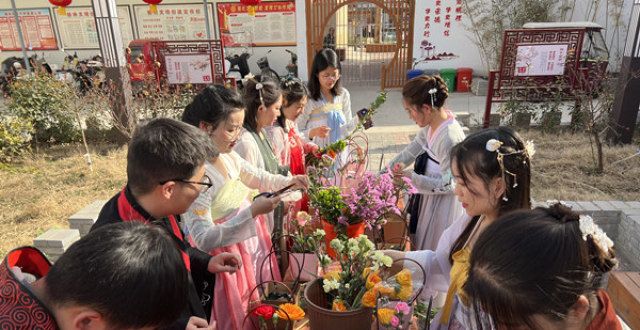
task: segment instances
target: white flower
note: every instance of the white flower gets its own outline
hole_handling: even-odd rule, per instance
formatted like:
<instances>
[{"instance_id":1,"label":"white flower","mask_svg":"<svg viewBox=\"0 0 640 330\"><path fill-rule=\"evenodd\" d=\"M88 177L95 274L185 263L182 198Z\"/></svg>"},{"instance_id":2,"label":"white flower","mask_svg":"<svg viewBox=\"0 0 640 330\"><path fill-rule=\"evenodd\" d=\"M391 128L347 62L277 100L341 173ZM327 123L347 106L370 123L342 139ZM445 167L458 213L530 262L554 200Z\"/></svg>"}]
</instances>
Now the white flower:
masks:
<instances>
[{"instance_id":1,"label":"white flower","mask_svg":"<svg viewBox=\"0 0 640 330\"><path fill-rule=\"evenodd\" d=\"M437 88L433 88L431 89L427 92L431 95L432 95L436 93L437 93Z\"/></svg>"},{"instance_id":2,"label":"white flower","mask_svg":"<svg viewBox=\"0 0 640 330\"><path fill-rule=\"evenodd\" d=\"M591 236L593 240L603 251L607 252L613 247L614 243L606 234L593 220L590 216L586 215L580 215L579 225L582 235L583 240L587 240L588 236Z\"/></svg>"},{"instance_id":3,"label":"white flower","mask_svg":"<svg viewBox=\"0 0 640 330\"><path fill-rule=\"evenodd\" d=\"M265 86L261 83L257 83L255 87L257 89L255 90L260 90Z\"/></svg>"},{"instance_id":4,"label":"white flower","mask_svg":"<svg viewBox=\"0 0 640 330\"><path fill-rule=\"evenodd\" d=\"M530 160L532 157L535 153L536 152L534 143L530 140L528 140L525 144L525 152L529 158Z\"/></svg>"},{"instance_id":5,"label":"white flower","mask_svg":"<svg viewBox=\"0 0 640 330\"><path fill-rule=\"evenodd\" d=\"M344 249L344 245L343 244L340 240L336 238L337 239L333 239L330 243L331 248L335 250L336 252L340 252Z\"/></svg>"},{"instance_id":6,"label":"white flower","mask_svg":"<svg viewBox=\"0 0 640 330\"><path fill-rule=\"evenodd\" d=\"M323 282L323 290L327 293L333 290L337 290L339 289L341 284L336 280L330 280L324 279Z\"/></svg>"},{"instance_id":7,"label":"white flower","mask_svg":"<svg viewBox=\"0 0 640 330\"><path fill-rule=\"evenodd\" d=\"M256 77L251 73L249 73L243 78L248 79L253 79Z\"/></svg>"},{"instance_id":8,"label":"white flower","mask_svg":"<svg viewBox=\"0 0 640 330\"><path fill-rule=\"evenodd\" d=\"M316 237L323 237L327 234L326 233L323 229L316 229L316 230L312 235Z\"/></svg>"},{"instance_id":9,"label":"white flower","mask_svg":"<svg viewBox=\"0 0 640 330\"><path fill-rule=\"evenodd\" d=\"M500 141L495 139L491 139L487 141L486 146L486 150L490 152L495 152L504 144Z\"/></svg>"},{"instance_id":10,"label":"white flower","mask_svg":"<svg viewBox=\"0 0 640 330\"><path fill-rule=\"evenodd\" d=\"M328 266L332 262L331 258L327 255L326 254L322 254L319 259L319 261L321 265L323 268Z\"/></svg>"}]
</instances>

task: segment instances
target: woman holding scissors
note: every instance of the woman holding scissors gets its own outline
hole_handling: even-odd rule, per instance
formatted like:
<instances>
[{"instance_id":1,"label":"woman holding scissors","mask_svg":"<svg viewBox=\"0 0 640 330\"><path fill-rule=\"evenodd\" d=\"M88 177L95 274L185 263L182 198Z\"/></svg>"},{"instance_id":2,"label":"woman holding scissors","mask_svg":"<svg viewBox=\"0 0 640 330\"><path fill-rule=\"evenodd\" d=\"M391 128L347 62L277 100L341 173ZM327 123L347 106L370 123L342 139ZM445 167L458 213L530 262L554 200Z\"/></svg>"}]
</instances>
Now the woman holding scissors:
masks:
<instances>
[{"instance_id":1,"label":"woman holding scissors","mask_svg":"<svg viewBox=\"0 0 640 330\"><path fill-rule=\"evenodd\" d=\"M238 94L221 86L214 85L202 90L186 108L182 117L183 121L198 127L207 132L220 152L220 156L205 164L206 174L212 184L211 188L201 194L183 217L186 230L197 247L212 254L216 254L225 251L233 251L243 256L243 267L233 274L226 273L216 278L215 289L216 301L213 305L212 317L221 329L242 329L245 312L250 301L258 299L256 291L250 298L249 294L261 278L265 280L272 278L272 274L279 279L278 267L274 257L262 267L263 262L272 245L265 215L272 211L280 202L281 196L260 196L251 204L251 191L256 189L262 192L274 191L295 184L290 188L307 188L307 179L303 176L288 177L270 174L251 165L232 150L238 139L244 119L244 105ZM263 274L258 273L262 268Z\"/></svg>"}]
</instances>

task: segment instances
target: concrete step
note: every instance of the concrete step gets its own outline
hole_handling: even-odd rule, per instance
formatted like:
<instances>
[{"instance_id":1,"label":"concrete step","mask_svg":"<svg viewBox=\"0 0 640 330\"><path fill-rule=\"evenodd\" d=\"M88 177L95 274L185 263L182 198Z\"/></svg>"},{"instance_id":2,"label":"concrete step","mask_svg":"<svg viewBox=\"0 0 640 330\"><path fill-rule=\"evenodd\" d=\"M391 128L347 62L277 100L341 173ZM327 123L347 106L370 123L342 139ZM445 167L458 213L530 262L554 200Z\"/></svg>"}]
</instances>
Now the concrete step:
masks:
<instances>
[{"instance_id":1,"label":"concrete step","mask_svg":"<svg viewBox=\"0 0 640 330\"><path fill-rule=\"evenodd\" d=\"M106 202L105 200L97 200L86 206L76 213L69 217L68 221L70 228L79 230L80 236L86 235L90 230L94 223L95 223L102 208Z\"/></svg>"},{"instance_id":2,"label":"concrete step","mask_svg":"<svg viewBox=\"0 0 640 330\"><path fill-rule=\"evenodd\" d=\"M56 261L66 250L70 246L75 242L80 239L80 232L76 229L51 229L34 239L33 245L47 255L52 262Z\"/></svg>"}]
</instances>

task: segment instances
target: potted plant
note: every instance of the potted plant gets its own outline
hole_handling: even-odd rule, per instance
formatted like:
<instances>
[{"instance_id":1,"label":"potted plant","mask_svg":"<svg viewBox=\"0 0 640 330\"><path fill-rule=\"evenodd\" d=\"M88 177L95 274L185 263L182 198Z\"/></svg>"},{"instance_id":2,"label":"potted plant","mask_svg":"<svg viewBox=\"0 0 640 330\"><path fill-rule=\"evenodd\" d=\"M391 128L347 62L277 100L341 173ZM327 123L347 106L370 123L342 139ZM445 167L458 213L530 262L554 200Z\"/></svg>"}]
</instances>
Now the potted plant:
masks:
<instances>
[{"instance_id":1,"label":"potted plant","mask_svg":"<svg viewBox=\"0 0 640 330\"><path fill-rule=\"evenodd\" d=\"M292 330L294 322L303 319L305 315L304 310L296 304L291 303L287 303L278 306L269 304L261 304L251 309L247 314L244 321L250 320L254 327L263 330Z\"/></svg>"},{"instance_id":2,"label":"potted plant","mask_svg":"<svg viewBox=\"0 0 640 330\"><path fill-rule=\"evenodd\" d=\"M314 229L313 217L304 211L300 211L292 219L289 224L289 234L291 246L290 247L292 253L289 256L288 270L286 276L296 280L306 282L317 278L318 267L318 263L320 255L323 250L322 244L326 232L322 229Z\"/></svg>"},{"instance_id":3,"label":"potted plant","mask_svg":"<svg viewBox=\"0 0 640 330\"><path fill-rule=\"evenodd\" d=\"M329 270L327 259L323 257L321 261L325 272L324 277L311 282L305 289L304 295L307 302L307 316L308 314L311 329L348 329L352 330L365 329L370 330L372 309L364 306L362 302L366 289L367 278L372 271L377 272L380 268L392 266L392 259L379 251L375 251L375 247L365 234L354 238L345 239L339 238L333 239L330 244L336 253L337 267Z\"/></svg>"}]
</instances>

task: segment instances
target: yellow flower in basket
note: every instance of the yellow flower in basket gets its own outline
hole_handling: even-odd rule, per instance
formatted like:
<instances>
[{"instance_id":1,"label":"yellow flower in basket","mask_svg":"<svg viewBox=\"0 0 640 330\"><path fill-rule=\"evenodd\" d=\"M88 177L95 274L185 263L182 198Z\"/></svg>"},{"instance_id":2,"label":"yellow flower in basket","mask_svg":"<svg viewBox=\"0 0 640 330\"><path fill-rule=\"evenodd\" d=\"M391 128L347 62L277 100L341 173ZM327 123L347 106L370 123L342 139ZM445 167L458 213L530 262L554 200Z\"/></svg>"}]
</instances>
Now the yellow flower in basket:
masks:
<instances>
[{"instance_id":1,"label":"yellow flower in basket","mask_svg":"<svg viewBox=\"0 0 640 330\"><path fill-rule=\"evenodd\" d=\"M332 270L334 271L328 271L328 272L324 274L323 278L327 280L336 280L336 281L340 280L340 271L336 270Z\"/></svg>"},{"instance_id":2,"label":"yellow flower in basket","mask_svg":"<svg viewBox=\"0 0 640 330\"><path fill-rule=\"evenodd\" d=\"M306 315L303 309L297 305L289 303L284 303L286 304L280 305L276 313L280 319L295 321L300 320Z\"/></svg>"},{"instance_id":3,"label":"yellow flower in basket","mask_svg":"<svg viewBox=\"0 0 640 330\"><path fill-rule=\"evenodd\" d=\"M405 269L396 274L396 280L402 287L413 284L412 283L412 275L410 271L410 270L405 268Z\"/></svg>"},{"instance_id":4,"label":"yellow flower in basket","mask_svg":"<svg viewBox=\"0 0 640 330\"><path fill-rule=\"evenodd\" d=\"M386 285L381 283L380 283L375 286L375 287L381 295L391 297L395 295L395 289L391 286Z\"/></svg>"},{"instance_id":5,"label":"yellow flower in basket","mask_svg":"<svg viewBox=\"0 0 640 330\"><path fill-rule=\"evenodd\" d=\"M413 293L413 289L412 285L407 285L409 286L402 286L400 290L397 294L397 299L401 300L402 301L408 301L411 297Z\"/></svg>"},{"instance_id":6,"label":"yellow flower in basket","mask_svg":"<svg viewBox=\"0 0 640 330\"><path fill-rule=\"evenodd\" d=\"M396 311L394 309L386 308L379 308L377 312L378 319L381 324L385 325L389 325L393 316L395 316Z\"/></svg>"},{"instance_id":7,"label":"yellow flower in basket","mask_svg":"<svg viewBox=\"0 0 640 330\"><path fill-rule=\"evenodd\" d=\"M369 289L373 288L376 284L381 282L382 280L377 272L375 272L368 275L366 282L366 288Z\"/></svg>"},{"instance_id":8,"label":"yellow flower in basket","mask_svg":"<svg viewBox=\"0 0 640 330\"><path fill-rule=\"evenodd\" d=\"M343 301L338 299L336 299L335 301L334 299L332 306L332 310L335 311L343 312L347 311L347 309Z\"/></svg>"},{"instance_id":9,"label":"yellow flower in basket","mask_svg":"<svg viewBox=\"0 0 640 330\"><path fill-rule=\"evenodd\" d=\"M371 271L371 267L367 267L363 270L362 277L362 278L366 279L367 278Z\"/></svg>"},{"instance_id":10,"label":"yellow flower in basket","mask_svg":"<svg viewBox=\"0 0 640 330\"><path fill-rule=\"evenodd\" d=\"M377 294L378 292L376 288L374 288L365 292L362 298L362 305L366 307L372 308L376 306L377 304Z\"/></svg>"}]
</instances>

